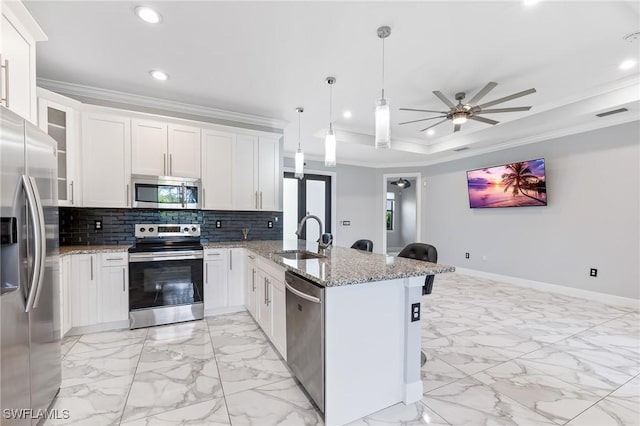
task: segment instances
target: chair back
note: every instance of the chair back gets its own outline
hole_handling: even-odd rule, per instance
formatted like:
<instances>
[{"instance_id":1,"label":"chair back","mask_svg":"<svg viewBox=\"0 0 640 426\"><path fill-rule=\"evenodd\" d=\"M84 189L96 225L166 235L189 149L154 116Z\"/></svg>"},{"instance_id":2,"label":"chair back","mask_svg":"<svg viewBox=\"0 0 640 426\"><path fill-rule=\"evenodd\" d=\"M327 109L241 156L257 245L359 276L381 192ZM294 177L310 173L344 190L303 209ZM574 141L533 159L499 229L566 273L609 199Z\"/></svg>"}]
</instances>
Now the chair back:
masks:
<instances>
[{"instance_id":1,"label":"chair back","mask_svg":"<svg viewBox=\"0 0 640 426\"><path fill-rule=\"evenodd\" d=\"M423 243L411 243L404 248L398 255L398 257L410 258L412 259L434 263L437 263L438 255L435 246ZM423 295L427 294L431 294L435 275L427 275L423 287Z\"/></svg>"},{"instance_id":2,"label":"chair back","mask_svg":"<svg viewBox=\"0 0 640 426\"><path fill-rule=\"evenodd\" d=\"M351 248L363 251L372 252L373 248L373 243L371 240L365 239L360 239L355 242L351 247Z\"/></svg>"}]
</instances>

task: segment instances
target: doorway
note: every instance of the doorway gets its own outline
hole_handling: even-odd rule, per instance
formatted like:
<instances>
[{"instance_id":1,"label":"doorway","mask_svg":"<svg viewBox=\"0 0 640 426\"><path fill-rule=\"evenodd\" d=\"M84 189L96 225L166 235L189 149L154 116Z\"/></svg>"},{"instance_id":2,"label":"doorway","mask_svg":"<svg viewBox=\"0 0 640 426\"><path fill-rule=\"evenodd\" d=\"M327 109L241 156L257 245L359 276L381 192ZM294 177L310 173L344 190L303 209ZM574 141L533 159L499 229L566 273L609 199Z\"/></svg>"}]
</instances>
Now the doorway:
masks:
<instances>
[{"instance_id":1,"label":"doorway","mask_svg":"<svg viewBox=\"0 0 640 426\"><path fill-rule=\"evenodd\" d=\"M302 179L295 178L294 173L285 171L283 186L283 231L285 240L295 238L295 234L299 222L306 215L316 215L323 221L323 233L332 233L332 176L315 174L305 174ZM320 238L319 230L315 223L312 221L307 224L298 238L314 242Z\"/></svg>"},{"instance_id":2,"label":"doorway","mask_svg":"<svg viewBox=\"0 0 640 426\"><path fill-rule=\"evenodd\" d=\"M421 238L421 192L422 185L420 173L407 173L405 174L384 174L383 179L383 236L382 240L384 253L391 255L396 255L407 245L414 242L419 242Z\"/></svg>"}]
</instances>

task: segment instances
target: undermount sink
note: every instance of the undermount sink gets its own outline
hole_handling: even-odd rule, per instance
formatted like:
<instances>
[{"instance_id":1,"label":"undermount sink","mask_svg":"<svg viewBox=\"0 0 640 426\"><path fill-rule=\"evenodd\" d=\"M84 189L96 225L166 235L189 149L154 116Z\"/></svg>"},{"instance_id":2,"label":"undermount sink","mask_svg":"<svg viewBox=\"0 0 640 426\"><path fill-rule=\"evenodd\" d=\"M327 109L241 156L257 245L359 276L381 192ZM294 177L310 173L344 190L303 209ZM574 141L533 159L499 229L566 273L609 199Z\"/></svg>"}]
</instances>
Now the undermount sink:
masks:
<instances>
[{"instance_id":1,"label":"undermount sink","mask_svg":"<svg viewBox=\"0 0 640 426\"><path fill-rule=\"evenodd\" d=\"M326 258L326 256L315 253L309 251L299 250L292 250L290 251L283 251L275 252L275 254L282 257L287 259L298 260L317 259Z\"/></svg>"}]
</instances>

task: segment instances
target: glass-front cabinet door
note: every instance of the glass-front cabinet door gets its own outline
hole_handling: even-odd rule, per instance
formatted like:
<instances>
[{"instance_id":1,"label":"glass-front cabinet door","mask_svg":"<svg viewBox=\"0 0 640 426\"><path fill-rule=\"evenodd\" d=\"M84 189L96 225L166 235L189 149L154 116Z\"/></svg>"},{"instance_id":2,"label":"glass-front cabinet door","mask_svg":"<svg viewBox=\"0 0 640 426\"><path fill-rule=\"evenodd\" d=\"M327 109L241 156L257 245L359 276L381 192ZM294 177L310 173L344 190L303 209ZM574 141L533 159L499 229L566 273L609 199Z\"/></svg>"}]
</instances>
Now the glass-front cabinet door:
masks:
<instances>
[{"instance_id":1,"label":"glass-front cabinet door","mask_svg":"<svg viewBox=\"0 0 640 426\"><path fill-rule=\"evenodd\" d=\"M39 97L39 115L38 117L39 127L53 138L57 144L58 172L57 178L59 205L64 206L68 206L79 205L80 188L77 187L78 183L76 166L77 150L76 113L72 108L56 103L45 98Z\"/></svg>"}]
</instances>

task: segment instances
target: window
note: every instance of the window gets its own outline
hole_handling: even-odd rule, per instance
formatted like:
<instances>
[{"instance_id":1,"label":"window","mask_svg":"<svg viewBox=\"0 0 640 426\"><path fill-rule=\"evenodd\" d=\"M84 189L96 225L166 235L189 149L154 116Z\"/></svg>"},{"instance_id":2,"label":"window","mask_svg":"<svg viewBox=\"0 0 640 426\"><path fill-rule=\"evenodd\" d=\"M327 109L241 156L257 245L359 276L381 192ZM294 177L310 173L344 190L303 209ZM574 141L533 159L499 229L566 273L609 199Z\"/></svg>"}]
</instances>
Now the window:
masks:
<instances>
[{"instance_id":1,"label":"window","mask_svg":"<svg viewBox=\"0 0 640 426\"><path fill-rule=\"evenodd\" d=\"M395 194L391 192L387 192L386 211L386 229L389 231L393 231L394 227L395 200Z\"/></svg>"}]
</instances>

